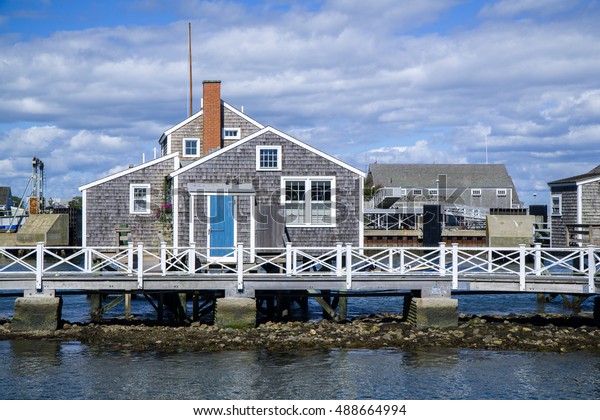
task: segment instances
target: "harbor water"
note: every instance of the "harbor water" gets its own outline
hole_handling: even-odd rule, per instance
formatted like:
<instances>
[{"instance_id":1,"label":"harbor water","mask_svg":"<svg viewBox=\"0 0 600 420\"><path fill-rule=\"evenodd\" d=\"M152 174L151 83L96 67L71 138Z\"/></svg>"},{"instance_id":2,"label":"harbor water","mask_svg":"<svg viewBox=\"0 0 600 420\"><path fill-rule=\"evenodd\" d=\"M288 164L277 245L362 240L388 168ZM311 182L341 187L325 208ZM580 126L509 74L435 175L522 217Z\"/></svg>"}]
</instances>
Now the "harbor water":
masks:
<instances>
[{"instance_id":1,"label":"harbor water","mask_svg":"<svg viewBox=\"0 0 600 420\"><path fill-rule=\"evenodd\" d=\"M582 352L564 353L425 348L417 351L390 349L341 349L275 352L265 350L206 352L181 351L169 353L120 350L109 351L75 342L53 342L38 340L0 340L0 399L70 400L81 399L137 400L148 399L240 400L255 399L382 399L514 399L600 399L600 354ZM555 301L543 304L536 303L535 295L518 294L514 295L459 295L459 312L478 314L572 313L571 309L565 308L560 298ZM402 297L360 298L349 300L349 317L373 313L402 311ZM63 319L73 322L89 321L89 300L83 295L64 296ZM137 319L154 317L153 309L143 299L133 299L132 313ZM0 318L11 318L15 297L1 297L0 302ZM321 312L317 304L311 302L307 322L320 322ZM123 307L115 307L107 317L122 317ZM581 309L584 314L592 311L591 302L585 301Z\"/></svg>"}]
</instances>

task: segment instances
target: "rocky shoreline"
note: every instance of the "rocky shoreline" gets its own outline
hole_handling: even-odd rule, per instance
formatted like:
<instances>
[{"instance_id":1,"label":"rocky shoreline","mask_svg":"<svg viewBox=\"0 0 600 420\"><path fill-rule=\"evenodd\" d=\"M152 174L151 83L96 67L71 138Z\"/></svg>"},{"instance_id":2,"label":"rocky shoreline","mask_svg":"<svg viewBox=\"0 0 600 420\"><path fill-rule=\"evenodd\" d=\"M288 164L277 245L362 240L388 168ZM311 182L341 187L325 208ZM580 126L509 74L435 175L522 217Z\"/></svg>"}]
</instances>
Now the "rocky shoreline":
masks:
<instances>
[{"instance_id":1,"label":"rocky shoreline","mask_svg":"<svg viewBox=\"0 0 600 420\"><path fill-rule=\"evenodd\" d=\"M185 326L162 326L141 322L117 320L108 320L102 323L75 324L64 323L63 328L53 332L11 332L9 319L0 320L0 340L29 339L60 341L77 341L90 346L115 350L122 349L141 351L204 351L268 349L273 350L325 349L336 348L362 349L389 348L409 350L427 347L562 352L581 351L600 352L600 329L591 317L576 315L530 315L484 316L463 315L459 316L459 326L455 328L432 328L418 329L403 320L400 314L377 314L358 318L342 323L325 321L311 322L264 323L255 328L243 329L220 328L216 326L197 323Z\"/></svg>"}]
</instances>

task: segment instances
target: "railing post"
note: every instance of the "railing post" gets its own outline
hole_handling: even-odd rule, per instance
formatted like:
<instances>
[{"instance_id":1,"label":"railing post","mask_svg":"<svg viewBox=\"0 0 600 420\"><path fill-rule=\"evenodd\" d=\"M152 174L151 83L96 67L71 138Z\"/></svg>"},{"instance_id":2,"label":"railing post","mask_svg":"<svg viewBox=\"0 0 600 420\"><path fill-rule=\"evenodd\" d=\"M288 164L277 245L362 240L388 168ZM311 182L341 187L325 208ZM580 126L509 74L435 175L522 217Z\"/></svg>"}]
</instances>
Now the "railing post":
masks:
<instances>
[{"instance_id":1,"label":"railing post","mask_svg":"<svg viewBox=\"0 0 600 420\"><path fill-rule=\"evenodd\" d=\"M488 259L487 257L488 265L488 274L492 274L493 272L493 249L490 247L488 247Z\"/></svg>"},{"instance_id":2,"label":"railing post","mask_svg":"<svg viewBox=\"0 0 600 420\"><path fill-rule=\"evenodd\" d=\"M244 287L243 279L244 265L244 258L243 243L238 243L237 246L237 287L238 291L243 291Z\"/></svg>"},{"instance_id":3,"label":"railing post","mask_svg":"<svg viewBox=\"0 0 600 420\"><path fill-rule=\"evenodd\" d=\"M525 291L526 269L526 253L525 244L519 244L519 273L520 287L520 291Z\"/></svg>"},{"instance_id":4,"label":"railing post","mask_svg":"<svg viewBox=\"0 0 600 420\"><path fill-rule=\"evenodd\" d=\"M399 248L400 252L400 262L399 260L400 268L400 274L405 274L405 249L403 248Z\"/></svg>"},{"instance_id":5,"label":"railing post","mask_svg":"<svg viewBox=\"0 0 600 420\"><path fill-rule=\"evenodd\" d=\"M452 289L456 290L457 288L458 290L458 260L459 248L457 243L452 243Z\"/></svg>"},{"instance_id":6,"label":"railing post","mask_svg":"<svg viewBox=\"0 0 600 420\"><path fill-rule=\"evenodd\" d=\"M92 272L93 263L92 258L92 252L91 248L87 247L85 247L84 254L84 270L87 274Z\"/></svg>"},{"instance_id":7,"label":"railing post","mask_svg":"<svg viewBox=\"0 0 600 420\"><path fill-rule=\"evenodd\" d=\"M440 242L439 245L439 275L441 276L445 276L446 272L446 267L445 269L446 263L446 249L445 242Z\"/></svg>"},{"instance_id":8,"label":"railing post","mask_svg":"<svg viewBox=\"0 0 600 420\"><path fill-rule=\"evenodd\" d=\"M352 287L352 244L347 242L346 247L346 289L351 291Z\"/></svg>"},{"instance_id":9,"label":"railing post","mask_svg":"<svg viewBox=\"0 0 600 420\"><path fill-rule=\"evenodd\" d=\"M143 285L144 263L143 264L144 254L143 243L138 243L137 252L137 285L138 289L143 289Z\"/></svg>"},{"instance_id":10,"label":"railing post","mask_svg":"<svg viewBox=\"0 0 600 420\"><path fill-rule=\"evenodd\" d=\"M541 269L542 265L541 258L541 244L539 243L535 243L534 246L535 250L534 267L536 277L541 275Z\"/></svg>"},{"instance_id":11,"label":"railing post","mask_svg":"<svg viewBox=\"0 0 600 420\"><path fill-rule=\"evenodd\" d=\"M134 261L134 246L132 241L128 245L128 251L127 255L128 259L127 267L127 271L128 275L133 273Z\"/></svg>"},{"instance_id":12,"label":"railing post","mask_svg":"<svg viewBox=\"0 0 600 420\"><path fill-rule=\"evenodd\" d=\"M194 274L195 272L195 264L196 260L195 253L195 242L190 242L190 247L188 250L188 273L190 274Z\"/></svg>"},{"instance_id":13,"label":"railing post","mask_svg":"<svg viewBox=\"0 0 600 420\"><path fill-rule=\"evenodd\" d=\"M167 253L166 246L166 242L162 241L161 240L160 247L160 258L161 270L162 276L166 276L166 266L167 268L166 259Z\"/></svg>"},{"instance_id":14,"label":"railing post","mask_svg":"<svg viewBox=\"0 0 600 420\"><path fill-rule=\"evenodd\" d=\"M393 258L394 254L394 250L393 248L389 248L388 251L388 272L392 273L394 270Z\"/></svg>"},{"instance_id":15,"label":"railing post","mask_svg":"<svg viewBox=\"0 0 600 420\"><path fill-rule=\"evenodd\" d=\"M296 275L297 273L297 250L296 248L292 248L292 275Z\"/></svg>"},{"instance_id":16,"label":"railing post","mask_svg":"<svg viewBox=\"0 0 600 420\"><path fill-rule=\"evenodd\" d=\"M40 292L43 288L43 283L42 283L44 264L44 242L37 242L36 247L36 289Z\"/></svg>"},{"instance_id":17,"label":"railing post","mask_svg":"<svg viewBox=\"0 0 600 420\"><path fill-rule=\"evenodd\" d=\"M596 247L593 245L588 245L588 293L595 293L595 284L596 264L595 253Z\"/></svg>"},{"instance_id":18,"label":"railing post","mask_svg":"<svg viewBox=\"0 0 600 420\"><path fill-rule=\"evenodd\" d=\"M342 244L343 243L340 242L336 243L336 275L337 277L341 277L343 272L343 251Z\"/></svg>"},{"instance_id":19,"label":"railing post","mask_svg":"<svg viewBox=\"0 0 600 420\"><path fill-rule=\"evenodd\" d=\"M291 276L292 274L293 267L292 266L292 244L287 242L286 247L286 272L286 276Z\"/></svg>"}]
</instances>

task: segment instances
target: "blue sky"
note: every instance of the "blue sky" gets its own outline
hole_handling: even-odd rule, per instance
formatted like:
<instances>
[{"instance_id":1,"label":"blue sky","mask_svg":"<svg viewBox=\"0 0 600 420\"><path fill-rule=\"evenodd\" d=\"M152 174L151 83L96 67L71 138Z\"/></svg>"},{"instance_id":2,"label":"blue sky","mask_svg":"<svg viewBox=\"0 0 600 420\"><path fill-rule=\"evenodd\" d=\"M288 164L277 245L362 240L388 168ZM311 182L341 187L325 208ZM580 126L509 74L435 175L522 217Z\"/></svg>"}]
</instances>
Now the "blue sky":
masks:
<instances>
[{"instance_id":1,"label":"blue sky","mask_svg":"<svg viewBox=\"0 0 600 420\"><path fill-rule=\"evenodd\" d=\"M45 161L48 196L68 198L79 194L77 187L152 156L160 134L188 116L187 23L192 22L195 112L199 106L202 79L221 79L223 99L265 125L271 125L366 171L369 163L483 163L488 162L505 163L525 204L547 203L549 181L586 172L600 164L600 2L593 0L485 0L357 1L353 0L275 1L193 1L163 0L112 1L0 0L0 184L12 186L14 194L21 194L29 178L32 155Z\"/></svg>"}]
</instances>

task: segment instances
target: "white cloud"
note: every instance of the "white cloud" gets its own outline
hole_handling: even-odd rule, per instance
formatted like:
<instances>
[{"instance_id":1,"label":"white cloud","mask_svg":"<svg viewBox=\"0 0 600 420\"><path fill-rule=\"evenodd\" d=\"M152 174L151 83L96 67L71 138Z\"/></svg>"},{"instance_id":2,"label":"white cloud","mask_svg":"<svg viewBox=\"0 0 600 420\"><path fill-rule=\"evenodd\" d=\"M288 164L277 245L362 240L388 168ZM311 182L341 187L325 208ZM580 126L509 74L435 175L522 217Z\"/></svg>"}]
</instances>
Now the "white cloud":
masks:
<instances>
[{"instance_id":1,"label":"white cloud","mask_svg":"<svg viewBox=\"0 0 600 420\"><path fill-rule=\"evenodd\" d=\"M371 163L425 163L429 164L434 163L467 163L467 158L454 156L431 147L428 141L424 140L419 140L414 145L385 147L368 150L367 154Z\"/></svg>"}]
</instances>

